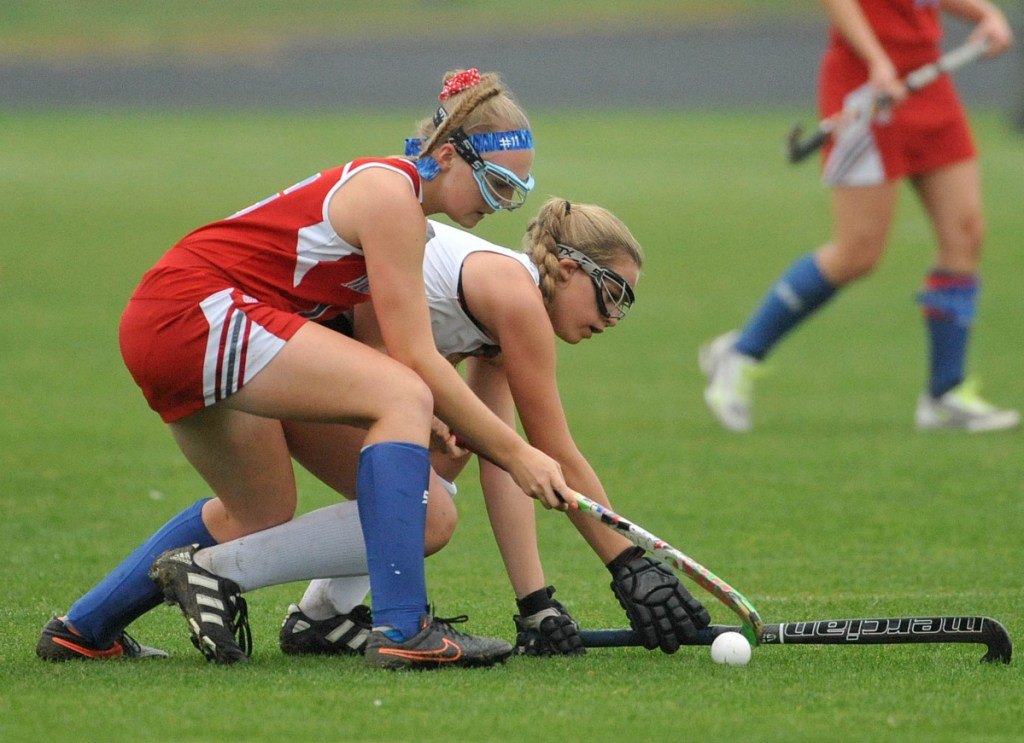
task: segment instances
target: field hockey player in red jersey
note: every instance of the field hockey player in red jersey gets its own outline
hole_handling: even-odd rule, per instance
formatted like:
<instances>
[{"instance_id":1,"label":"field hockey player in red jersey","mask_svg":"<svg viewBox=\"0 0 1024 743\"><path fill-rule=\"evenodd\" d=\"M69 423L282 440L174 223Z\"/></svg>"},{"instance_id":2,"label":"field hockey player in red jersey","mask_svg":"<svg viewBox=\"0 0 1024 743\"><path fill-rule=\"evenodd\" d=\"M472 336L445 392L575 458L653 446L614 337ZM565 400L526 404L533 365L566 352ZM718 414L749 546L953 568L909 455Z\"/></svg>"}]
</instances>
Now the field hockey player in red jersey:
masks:
<instances>
[{"instance_id":1,"label":"field hockey player in red jersey","mask_svg":"<svg viewBox=\"0 0 1024 743\"><path fill-rule=\"evenodd\" d=\"M522 253L506 249L448 225L431 222L424 271L435 345L453 363L464 363L470 388L512 428L518 417L531 443L560 461L568 485L610 507L603 484L574 441L561 403L556 376L556 337L572 345L615 328L632 305L642 260L640 245L620 219L601 207L549 198L528 226ZM348 501L318 509L280 526L192 553L192 558L214 581L228 580L242 591L316 577L298 604L291 607L280 631L280 649L289 654L355 655L364 651L371 626L371 613L362 603L370 586L356 505ZM583 653L576 622L547 584L538 549L533 502L521 497L509 476L492 462L480 461L480 480L490 521L514 591L517 653L529 655L569 655ZM707 612L673 574L626 539L576 511L568 516L612 575L611 588L645 647L673 653L711 621ZM301 465L339 493L354 497L361 431L334 423L287 423L285 431ZM450 540L456 524L453 481L467 463L467 455L445 450L434 452L426 546L432 554ZM372 302L355 307L352 324L337 328L375 347L384 346ZM441 440L449 441L451 432L440 425Z\"/></svg>"},{"instance_id":2,"label":"field hockey player in red jersey","mask_svg":"<svg viewBox=\"0 0 1024 743\"><path fill-rule=\"evenodd\" d=\"M965 373L968 344L978 302L980 261L984 230L978 161L967 118L949 74L909 95L902 79L908 72L939 59L943 11L974 25L970 40L987 43L988 56L1000 54L1010 46L1013 34L1002 12L988 0L820 0L830 19L829 43L820 71L819 103L822 120L859 107L866 95L874 102L860 132L854 122L841 127L824 149L824 180L832 189L834 234L821 248L796 260L777 281L740 331L729 332L707 343L700 351L700 366L708 378L704 399L719 423L733 431L751 430L753 385L761 362L782 338L830 300L839 289L873 272L883 256L902 180L910 181L930 220L938 247L917 298L923 313L930 348L927 386L917 401L915 423L918 430L955 429L977 432L1011 429L1020 424L1019 412L994 406L979 396L976 382Z\"/></svg>"},{"instance_id":3,"label":"field hockey player in red jersey","mask_svg":"<svg viewBox=\"0 0 1024 743\"><path fill-rule=\"evenodd\" d=\"M296 507L296 483L284 420L353 424L365 430L358 466L359 516L365 540L375 622L368 665L408 668L494 664L513 652L510 643L463 634L430 614L424 572L424 528L430 463L428 450L434 415L465 434L512 476L518 487L548 507L565 508L558 492L566 487L558 462L531 446L481 402L433 345L422 271L428 214L441 213L468 229L493 212L520 207L532 187L533 146L528 121L495 74L466 70L447 74L431 136L421 150L438 168L431 180L422 179L414 158L364 158L317 173L227 218L195 230L180 241L142 278L123 315L120 330L122 357L152 408L160 414L186 458L205 480L215 497L201 500L174 517L61 616L48 622L37 644L37 655L49 661L160 654L129 639L123 628L164 599L179 604L188 619L194 644L211 660L228 664L247 660L245 604L226 582L211 581L184 551L150 571L160 553L185 545L211 546L289 521ZM386 355L321 325L372 298L387 351ZM479 153L470 136L503 132L492 152Z\"/></svg>"}]
</instances>

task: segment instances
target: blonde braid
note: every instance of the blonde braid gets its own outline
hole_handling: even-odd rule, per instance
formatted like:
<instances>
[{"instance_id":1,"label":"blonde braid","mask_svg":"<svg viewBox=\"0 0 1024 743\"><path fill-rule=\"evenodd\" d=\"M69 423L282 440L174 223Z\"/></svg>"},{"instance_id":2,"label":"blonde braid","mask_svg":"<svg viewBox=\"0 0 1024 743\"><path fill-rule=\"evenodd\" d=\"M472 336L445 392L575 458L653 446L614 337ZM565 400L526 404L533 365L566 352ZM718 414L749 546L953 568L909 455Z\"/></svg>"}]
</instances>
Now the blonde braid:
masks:
<instances>
[{"instance_id":1,"label":"blonde braid","mask_svg":"<svg viewBox=\"0 0 1024 743\"><path fill-rule=\"evenodd\" d=\"M590 204L571 203L566 199L555 197L544 203L535 218L528 224L522 248L537 267L541 277L540 288L545 301L550 301L556 289L559 271L558 242L581 251L599 265L607 267L614 262L625 259L642 268L643 252L639 243L622 221L606 209Z\"/></svg>"},{"instance_id":2,"label":"blonde braid","mask_svg":"<svg viewBox=\"0 0 1024 743\"><path fill-rule=\"evenodd\" d=\"M563 233L562 222L568 212L568 200L557 198L552 198L543 204L537 215L528 224L524 241L524 251L537 267L540 275L539 287L546 303L554 296L560 269L557 244L559 240L557 236Z\"/></svg>"},{"instance_id":3,"label":"blonde braid","mask_svg":"<svg viewBox=\"0 0 1024 743\"><path fill-rule=\"evenodd\" d=\"M428 156L449 139L453 131L460 127L468 134L506 129L530 128L525 114L505 88L497 73L489 72L480 74L480 82L448 97L444 105L447 115L439 127L435 127L432 116L422 120L417 124L416 131L420 139L425 140L417 159ZM445 83L463 70L448 71L444 78Z\"/></svg>"}]
</instances>

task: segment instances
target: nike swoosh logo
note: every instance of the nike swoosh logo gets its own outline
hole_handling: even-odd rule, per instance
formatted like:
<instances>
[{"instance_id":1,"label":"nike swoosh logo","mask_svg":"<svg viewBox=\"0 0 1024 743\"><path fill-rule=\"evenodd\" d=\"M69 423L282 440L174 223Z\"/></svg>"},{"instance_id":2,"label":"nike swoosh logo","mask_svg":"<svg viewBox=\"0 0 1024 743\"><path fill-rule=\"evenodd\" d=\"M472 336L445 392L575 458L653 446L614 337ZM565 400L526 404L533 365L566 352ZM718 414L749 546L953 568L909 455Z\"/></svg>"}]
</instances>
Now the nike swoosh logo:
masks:
<instances>
[{"instance_id":1,"label":"nike swoosh logo","mask_svg":"<svg viewBox=\"0 0 1024 743\"><path fill-rule=\"evenodd\" d=\"M91 649L60 637L53 637L52 640L55 644L60 645L84 657L92 659L118 658L123 655L123 648L119 643L115 642L111 648L104 650Z\"/></svg>"},{"instance_id":2,"label":"nike swoosh logo","mask_svg":"<svg viewBox=\"0 0 1024 743\"><path fill-rule=\"evenodd\" d=\"M411 660L442 662L451 662L459 660L462 656L462 648L448 638L443 638L442 647L430 650L415 650L399 648L380 648L377 653Z\"/></svg>"}]
</instances>

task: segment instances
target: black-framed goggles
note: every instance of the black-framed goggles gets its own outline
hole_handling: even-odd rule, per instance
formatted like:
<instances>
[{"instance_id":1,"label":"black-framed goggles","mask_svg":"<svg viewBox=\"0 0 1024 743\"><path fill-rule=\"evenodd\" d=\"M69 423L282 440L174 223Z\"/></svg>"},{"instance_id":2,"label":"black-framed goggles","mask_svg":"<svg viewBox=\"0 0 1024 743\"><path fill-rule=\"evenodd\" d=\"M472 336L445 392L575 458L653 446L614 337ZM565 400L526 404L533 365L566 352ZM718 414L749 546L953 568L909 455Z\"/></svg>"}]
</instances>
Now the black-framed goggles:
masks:
<instances>
[{"instance_id":1,"label":"black-framed goggles","mask_svg":"<svg viewBox=\"0 0 1024 743\"><path fill-rule=\"evenodd\" d=\"M635 302L635 292L625 278L610 268L602 267L581 251L566 245L557 243L559 258L564 257L574 261L588 274L594 285L598 309L603 316L609 319L622 320Z\"/></svg>"}]
</instances>

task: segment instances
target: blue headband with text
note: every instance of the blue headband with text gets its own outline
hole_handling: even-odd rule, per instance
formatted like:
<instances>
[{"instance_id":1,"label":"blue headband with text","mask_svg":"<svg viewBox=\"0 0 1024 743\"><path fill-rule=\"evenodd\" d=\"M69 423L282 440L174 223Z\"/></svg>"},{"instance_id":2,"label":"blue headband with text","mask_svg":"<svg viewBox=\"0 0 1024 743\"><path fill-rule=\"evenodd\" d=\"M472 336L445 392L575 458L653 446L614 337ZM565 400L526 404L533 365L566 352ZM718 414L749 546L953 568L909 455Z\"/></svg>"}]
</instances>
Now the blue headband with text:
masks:
<instances>
[{"instance_id":1,"label":"blue headband with text","mask_svg":"<svg viewBox=\"0 0 1024 743\"><path fill-rule=\"evenodd\" d=\"M469 135L468 139L479 154L490 152L510 150L526 150L534 148L532 132L527 129L514 130L497 132L486 132ZM439 173L439 168L433 157L428 156L418 159L415 163L422 179L430 181ZM420 153L424 141L419 138L406 138L404 156L415 157Z\"/></svg>"}]
</instances>

